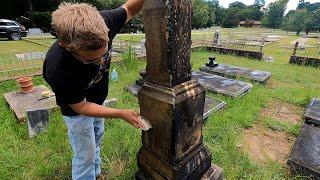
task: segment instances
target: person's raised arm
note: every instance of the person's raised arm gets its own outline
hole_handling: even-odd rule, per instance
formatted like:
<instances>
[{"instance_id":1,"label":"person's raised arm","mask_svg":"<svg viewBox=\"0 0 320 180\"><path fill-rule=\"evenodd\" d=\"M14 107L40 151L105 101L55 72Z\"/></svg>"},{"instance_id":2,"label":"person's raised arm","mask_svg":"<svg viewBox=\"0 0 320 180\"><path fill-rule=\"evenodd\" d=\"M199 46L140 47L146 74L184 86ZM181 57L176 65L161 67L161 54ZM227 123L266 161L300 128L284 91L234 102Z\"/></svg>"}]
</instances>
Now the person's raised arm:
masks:
<instances>
[{"instance_id":1,"label":"person's raised arm","mask_svg":"<svg viewBox=\"0 0 320 180\"><path fill-rule=\"evenodd\" d=\"M127 22L132 19L135 15L139 13L143 6L144 2L144 0L128 0L122 7L126 10L127 14L127 18L126 22Z\"/></svg>"}]
</instances>

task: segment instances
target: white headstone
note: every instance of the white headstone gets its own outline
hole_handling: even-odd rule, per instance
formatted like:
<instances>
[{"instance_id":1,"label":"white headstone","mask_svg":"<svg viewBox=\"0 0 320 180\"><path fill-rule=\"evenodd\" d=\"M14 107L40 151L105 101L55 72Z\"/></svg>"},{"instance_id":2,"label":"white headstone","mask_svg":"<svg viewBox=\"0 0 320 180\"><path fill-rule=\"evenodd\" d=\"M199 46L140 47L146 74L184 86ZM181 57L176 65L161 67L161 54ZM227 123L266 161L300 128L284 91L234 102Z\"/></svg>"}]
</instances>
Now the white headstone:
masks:
<instances>
[{"instance_id":1,"label":"white headstone","mask_svg":"<svg viewBox=\"0 0 320 180\"><path fill-rule=\"evenodd\" d=\"M29 35L36 35L43 34L43 31L39 28L30 28L28 31Z\"/></svg>"},{"instance_id":2,"label":"white headstone","mask_svg":"<svg viewBox=\"0 0 320 180\"><path fill-rule=\"evenodd\" d=\"M220 46L221 38L221 30L217 30L214 35L214 38L213 45L217 45Z\"/></svg>"}]
</instances>

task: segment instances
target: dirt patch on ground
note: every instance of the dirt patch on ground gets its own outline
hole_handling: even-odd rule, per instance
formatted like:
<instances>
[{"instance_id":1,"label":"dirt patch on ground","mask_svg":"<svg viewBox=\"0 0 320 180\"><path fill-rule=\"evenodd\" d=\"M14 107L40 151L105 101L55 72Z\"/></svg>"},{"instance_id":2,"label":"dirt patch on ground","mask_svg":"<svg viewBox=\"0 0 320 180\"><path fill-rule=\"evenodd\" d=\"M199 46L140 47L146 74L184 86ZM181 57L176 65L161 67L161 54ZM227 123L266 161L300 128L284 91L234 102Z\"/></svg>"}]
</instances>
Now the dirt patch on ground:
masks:
<instances>
[{"instance_id":1,"label":"dirt patch on ground","mask_svg":"<svg viewBox=\"0 0 320 180\"><path fill-rule=\"evenodd\" d=\"M294 105L290 104L289 103L277 100L278 101L273 101L269 103L268 103L266 107L262 109L261 114L262 117L269 117L276 120L288 122L294 124L298 124L302 119L303 109Z\"/></svg>"},{"instance_id":2,"label":"dirt patch on ground","mask_svg":"<svg viewBox=\"0 0 320 180\"><path fill-rule=\"evenodd\" d=\"M114 179L120 176L124 172L127 165L127 161L119 159L114 159L116 160L112 161L110 165L111 169L106 173L105 172L106 178L107 179Z\"/></svg>"},{"instance_id":3,"label":"dirt patch on ground","mask_svg":"<svg viewBox=\"0 0 320 180\"><path fill-rule=\"evenodd\" d=\"M276 161L285 164L288 158L294 139L292 136L290 136L283 132L275 131L259 126L254 127L244 131L244 137L241 146L250 156L254 161L261 163L266 163L269 161Z\"/></svg>"}]
</instances>

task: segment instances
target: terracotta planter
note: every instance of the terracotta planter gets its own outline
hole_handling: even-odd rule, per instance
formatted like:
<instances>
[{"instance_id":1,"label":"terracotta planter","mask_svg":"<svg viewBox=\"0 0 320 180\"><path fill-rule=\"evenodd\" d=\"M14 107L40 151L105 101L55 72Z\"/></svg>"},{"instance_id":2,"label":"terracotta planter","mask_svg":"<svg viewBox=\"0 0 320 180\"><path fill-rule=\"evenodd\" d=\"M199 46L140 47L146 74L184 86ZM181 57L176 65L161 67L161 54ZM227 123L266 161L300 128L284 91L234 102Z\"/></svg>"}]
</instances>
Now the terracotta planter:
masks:
<instances>
[{"instance_id":1,"label":"terracotta planter","mask_svg":"<svg viewBox=\"0 0 320 180\"><path fill-rule=\"evenodd\" d=\"M35 90L33 86L32 79L31 77L21 77L17 79L17 83L18 82L21 89L21 93L30 93L34 91Z\"/></svg>"}]
</instances>

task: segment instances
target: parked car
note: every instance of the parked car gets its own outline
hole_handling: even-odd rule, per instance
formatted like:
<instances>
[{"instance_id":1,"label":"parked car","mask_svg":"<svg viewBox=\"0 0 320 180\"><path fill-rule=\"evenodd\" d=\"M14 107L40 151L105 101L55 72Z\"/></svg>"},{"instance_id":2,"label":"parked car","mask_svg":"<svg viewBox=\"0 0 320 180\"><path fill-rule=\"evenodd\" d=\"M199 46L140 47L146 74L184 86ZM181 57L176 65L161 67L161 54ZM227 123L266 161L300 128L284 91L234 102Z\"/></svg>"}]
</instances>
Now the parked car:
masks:
<instances>
[{"instance_id":1,"label":"parked car","mask_svg":"<svg viewBox=\"0 0 320 180\"><path fill-rule=\"evenodd\" d=\"M4 19L0 19L0 37L3 38L7 38L10 40L20 40L21 38L22 37L26 37L28 32L25 27L18 23L18 22L10 20Z\"/></svg>"}]
</instances>

